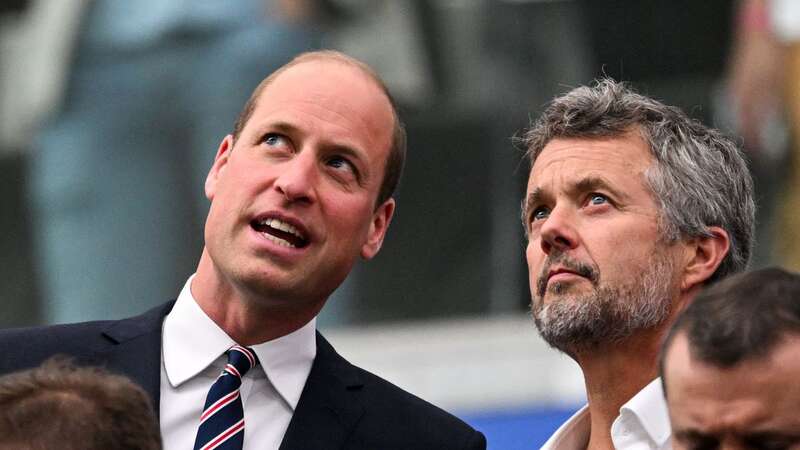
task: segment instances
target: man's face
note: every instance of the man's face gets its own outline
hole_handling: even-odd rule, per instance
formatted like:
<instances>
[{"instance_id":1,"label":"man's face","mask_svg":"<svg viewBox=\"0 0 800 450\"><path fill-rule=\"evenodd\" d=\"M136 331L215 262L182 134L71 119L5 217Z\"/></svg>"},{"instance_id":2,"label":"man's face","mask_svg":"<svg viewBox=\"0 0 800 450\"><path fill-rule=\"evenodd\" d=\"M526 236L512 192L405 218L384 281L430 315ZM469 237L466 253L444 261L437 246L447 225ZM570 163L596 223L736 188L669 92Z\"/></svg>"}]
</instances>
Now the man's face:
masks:
<instances>
[{"instance_id":1,"label":"man's face","mask_svg":"<svg viewBox=\"0 0 800 450\"><path fill-rule=\"evenodd\" d=\"M800 403L800 357L800 336L792 336L780 343L765 358L743 361L731 368L720 368L695 360L690 353L688 341L684 333L675 337L666 355L664 376L670 418L673 431L672 446L676 449L800 449L800 415L797 410Z\"/></svg>"},{"instance_id":2,"label":"man's face","mask_svg":"<svg viewBox=\"0 0 800 450\"><path fill-rule=\"evenodd\" d=\"M366 259L372 258L379 250L394 209L394 201L390 199L374 208L388 155L394 120L388 99L374 82L355 68L337 61L313 60L288 68L264 88L251 117L234 144L229 135L222 143L206 183L206 194L212 202L205 230L206 247L218 276L266 301L288 302L292 305L321 303L346 277L359 255Z\"/></svg>"},{"instance_id":3,"label":"man's face","mask_svg":"<svg viewBox=\"0 0 800 450\"><path fill-rule=\"evenodd\" d=\"M659 325L667 319L676 287L674 248L660 242L657 207L644 181L644 172L653 162L645 142L634 132L619 137L604 139L555 139L547 144L535 162L529 178L524 216L530 239L526 250L534 318L543 338L555 347L570 353L579 349L628 337L638 330Z\"/></svg>"}]
</instances>

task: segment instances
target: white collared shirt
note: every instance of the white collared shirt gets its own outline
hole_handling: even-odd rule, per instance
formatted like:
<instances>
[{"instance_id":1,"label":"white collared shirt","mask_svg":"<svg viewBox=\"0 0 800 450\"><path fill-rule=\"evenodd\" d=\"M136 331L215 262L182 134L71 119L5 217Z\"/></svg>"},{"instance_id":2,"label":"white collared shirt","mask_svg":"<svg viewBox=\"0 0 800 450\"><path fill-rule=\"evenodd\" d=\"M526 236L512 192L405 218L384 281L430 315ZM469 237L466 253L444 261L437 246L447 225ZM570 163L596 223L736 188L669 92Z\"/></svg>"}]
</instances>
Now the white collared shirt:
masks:
<instances>
[{"instance_id":1,"label":"white collared shirt","mask_svg":"<svg viewBox=\"0 0 800 450\"><path fill-rule=\"evenodd\" d=\"M162 343L162 367L160 389L160 424L165 450L192 449L199 424L199 419L209 389L219 375L227 360L225 353L235 342L205 314L196 302L190 291L192 276L184 286L173 308L164 321ZM315 318L289 335L251 347L259 358L260 364L244 376L240 391L244 407L245 425L244 449L278 449L295 409L310 371L316 352Z\"/></svg>"},{"instance_id":2,"label":"white collared shirt","mask_svg":"<svg viewBox=\"0 0 800 450\"><path fill-rule=\"evenodd\" d=\"M668 413L660 378L656 378L620 408L620 413L613 423L611 429L612 440L616 450L667 450L671 448L671 431ZM586 449L589 440L591 424L588 405L582 408L560 427L541 448L548 450L569 450Z\"/></svg>"}]
</instances>

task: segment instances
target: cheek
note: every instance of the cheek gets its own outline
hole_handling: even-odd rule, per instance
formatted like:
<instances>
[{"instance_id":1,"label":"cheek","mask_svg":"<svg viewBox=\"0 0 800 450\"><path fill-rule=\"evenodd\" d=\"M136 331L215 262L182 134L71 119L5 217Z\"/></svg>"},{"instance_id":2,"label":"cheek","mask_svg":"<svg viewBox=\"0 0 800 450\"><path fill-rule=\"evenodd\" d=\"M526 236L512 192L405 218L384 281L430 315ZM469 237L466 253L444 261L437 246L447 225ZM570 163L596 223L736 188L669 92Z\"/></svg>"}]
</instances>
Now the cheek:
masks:
<instances>
[{"instance_id":1,"label":"cheek","mask_svg":"<svg viewBox=\"0 0 800 450\"><path fill-rule=\"evenodd\" d=\"M343 238L355 238L361 235L369 228L372 217L372 207L364 202L353 200L341 199L332 199L328 204L333 205L327 211L328 221L330 229L337 230L341 233Z\"/></svg>"},{"instance_id":2,"label":"cheek","mask_svg":"<svg viewBox=\"0 0 800 450\"><path fill-rule=\"evenodd\" d=\"M538 240L531 240L526 247L526 258L529 270L529 278L532 284L538 275L544 258L544 254Z\"/></svg>"},{"instance_id":3,"label":"cheek","mask_svg":"<svg viewBox=\"0 0 800 450\"><path fill-rule=\"evenodd\" d=\"M604 234L593 239L589 238L585 241L595 243L590 250L591 256L602 268L604 264L607 268L618 269L623 269L627 267L637 266L650 259L656 244L656 235L654 230L630 227L614 232L607 228L603 230Z\"/></svg>"}]
</instances>

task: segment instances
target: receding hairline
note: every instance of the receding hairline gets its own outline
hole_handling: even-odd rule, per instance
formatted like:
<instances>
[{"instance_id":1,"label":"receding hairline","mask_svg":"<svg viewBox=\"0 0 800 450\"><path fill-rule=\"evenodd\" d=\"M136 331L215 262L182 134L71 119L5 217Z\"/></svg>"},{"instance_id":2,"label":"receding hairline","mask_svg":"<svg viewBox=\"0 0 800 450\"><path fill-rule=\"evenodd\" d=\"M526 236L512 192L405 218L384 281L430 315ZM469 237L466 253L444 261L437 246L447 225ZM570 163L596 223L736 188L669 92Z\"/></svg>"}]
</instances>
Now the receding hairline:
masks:
<instances>
[{"instance_id":1,"label":"receding hairline","mask_svg":"<svg viewBox=\"0 0 800 450\"><path fill-rule=\"evenodd\" d=\"M301 53L269 75L256 86L247 103L247 110L240 117L235 126L233 134L234 139L238 138L256 107L265 88L274 82L279 76L293 67L312 62L328 62L337 63L354 68L374 84L384 95L389 104L393 119L393 128L402 127L395 101L385 84L371 67L357 59L335 50L320 50Z\"/></svg>"},{"instance_id":2,"label":"receding hairline","mask_svg":"<svg viewBox=\"0 0 800 450\"><path fill-rule=\"evenodd\" d=\"M387 101L392 117L392 128L382 181L376 201L376 208L394 195L401 177L405 163L407 148L407 138L405 128L400 118L398 105L385 84L377 74L366 64L356 59L337 51L331 50L321 50L301 54L268 76L256 87L237 118L232 135L235 143L252 116L265 88L281 74L290 68L306 62L323 61L333 62L354 68L360 75L371 81L373 85L381 91Z\"/></svg>"}]
</instances>

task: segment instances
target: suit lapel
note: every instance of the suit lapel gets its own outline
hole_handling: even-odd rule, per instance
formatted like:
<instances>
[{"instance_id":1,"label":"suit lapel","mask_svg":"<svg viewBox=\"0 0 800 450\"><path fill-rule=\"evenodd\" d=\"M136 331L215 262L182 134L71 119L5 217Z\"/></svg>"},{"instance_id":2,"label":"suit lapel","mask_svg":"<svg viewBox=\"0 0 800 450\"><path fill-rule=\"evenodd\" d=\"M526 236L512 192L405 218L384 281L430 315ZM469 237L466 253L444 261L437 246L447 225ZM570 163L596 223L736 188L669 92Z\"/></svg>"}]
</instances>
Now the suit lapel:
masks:
<instances>
[{"instance_id":1,"label":"suit lapel","mask_svg":"<svg viewBox=\"0 0 800 450\"><path fill-rule=\"evenodd\" d=\"M89 356L95 363L104 365L110 370L127 376L143 388L150 395L157 417L160 410L161 341L163 319L173 306L174 302L169 302L138 316L113 322L102 332L103 336L110 340L112 345Z\"/></svg>"},{"instance_id":2,"label":"suit lapel","mask_svg":"<svg viewBox=\"0 0 800 450\"><path fill-rule=\"evenodd\" d=\"M328 342L317 331L317 353L310 373L279 450L290 450L316 448L337 449L342 447L354 427L364 413L363 407L358 401L356 391L364 387L356 368L338 355Z\"/></svg>"}]
</instances>

